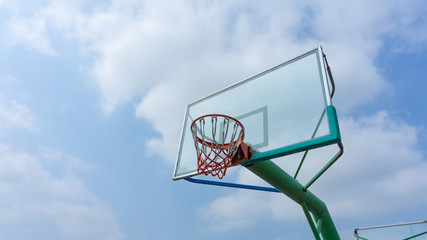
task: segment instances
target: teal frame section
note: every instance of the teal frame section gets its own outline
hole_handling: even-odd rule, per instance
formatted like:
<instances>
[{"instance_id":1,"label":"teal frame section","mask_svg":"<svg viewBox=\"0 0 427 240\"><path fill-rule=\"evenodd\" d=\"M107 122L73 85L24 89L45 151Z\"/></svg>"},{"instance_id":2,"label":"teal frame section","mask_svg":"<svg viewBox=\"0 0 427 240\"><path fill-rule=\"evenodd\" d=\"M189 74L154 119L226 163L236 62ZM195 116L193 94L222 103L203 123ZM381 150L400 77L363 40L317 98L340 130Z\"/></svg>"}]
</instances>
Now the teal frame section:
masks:
<instances>
[{"instance_id":1,"label":"teal frame section","mask_svg":"<svg viewBox=\"0 0 427 240\"><path fill-rule=\"evenodd\" d=\"M328 116L330 129L331 134L320 138L312 139L302 142L281 148L276 149L268 152L254 154L252 158L248 160L244 161L239 164L246 167L256 163L284 156L293 154L304 151L321 147L334 144L341 142L341 138L337 116L336 110L333 105L326 106L326 111Z\"/></svg>"}]
</instances>

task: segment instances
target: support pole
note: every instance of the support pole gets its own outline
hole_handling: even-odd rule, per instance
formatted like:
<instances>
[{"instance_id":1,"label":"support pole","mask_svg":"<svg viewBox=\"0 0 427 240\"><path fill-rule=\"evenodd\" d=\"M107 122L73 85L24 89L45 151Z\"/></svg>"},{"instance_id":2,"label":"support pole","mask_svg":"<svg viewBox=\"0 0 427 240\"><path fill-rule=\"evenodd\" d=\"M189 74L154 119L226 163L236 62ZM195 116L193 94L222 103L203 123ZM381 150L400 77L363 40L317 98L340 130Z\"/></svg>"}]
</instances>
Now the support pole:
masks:
<instances>
[{"instance_id":1,"label":"support pole","mask_svg":"<svg viewBox=\"0 0 427 240\"><path fill-rule=\"evenodd\" d=\"M321 221L322 223L319 229L320 233L325 240L339 240L340 238L326 206L323 202L308 190L304 191L304 187L301 184L275 164L269 160L259 162L245 167L248 169L283 193L302 206L304 202L309 210L317 222Z\"/></svg>"}]
</instances>

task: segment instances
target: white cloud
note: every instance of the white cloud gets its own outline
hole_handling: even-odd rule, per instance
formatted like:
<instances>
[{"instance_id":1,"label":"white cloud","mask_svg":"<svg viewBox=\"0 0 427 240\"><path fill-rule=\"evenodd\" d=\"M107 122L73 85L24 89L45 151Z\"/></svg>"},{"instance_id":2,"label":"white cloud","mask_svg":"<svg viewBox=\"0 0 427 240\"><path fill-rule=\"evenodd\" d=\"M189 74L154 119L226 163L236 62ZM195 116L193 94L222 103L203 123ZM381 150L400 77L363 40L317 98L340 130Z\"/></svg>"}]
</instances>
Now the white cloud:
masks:
<instances>
[{"instance_id":1,"label":"white cloud","mask_svg":"<svg viewBox=\"0 0 427 240\"><path fill-rule=\"evenodd\" d=\"M136 107L136 116L141 117L145 117L151 120L155 130L162 134L163 137L159 138L152 138L147 140L146 144L150 154L161 154L166 159L174 159L177 147L175 143L179 137L179 131L175 130L183 127L181 122L176 121L176 116L181 115L185 108L168 108L169 106L174 104L177 99L179 100L184 96L189 97L191 92L188 88L181 92L175 91L171 91L171 89L176 89L183 86L181 84L174 86L171 84L164 84L158 86L147 94L142 102Z\"/></svg>"},{"instance_id":2,"label":"white cloud","mask_svg":"<svg viewBox=\"0 0 427 240\"><path fill-rule=\"evenodd\" d=\"M33 131L37 129L36 124L36 118L28 108L25 104L21 103L22 94L16 92L15 85L20 81L12 75L0 76L0 136L5 135L8 130L15 129L22 129L28 131Z\"/></svg>"},{"instance_id":3,"label":"white cloud","mask_svg":"<svg viewBox=\"0 0 427 240\"><path fill-rule=\"evenodd\" d=\"M386 112L380 112L374 115L360 119L345 119L341 122L343 138L346 151L336 170L324 177L324 183L319 192L324 191L329 193L325 196L333 209L336 215L342 217L353 217L367 216L378 213L384 214L425 205L427 188L423 183L426 179L425 172L427 162L420 150L417 149L418 142L417 129L391 116ZM340 179L338 184L335 179ZM332 189L327 192L327 188Z\"/></svg>"},{"instance_id":4,"label":"white cloud","mask_svg":"<svg viewBox=\"0 0 427 240\"><path fill-rule=\"evenodd\" d=\"M337 100L345 109L371 101L389 85L378 73L374 64L374 60L382 46L382 37L387 36L411 41L409 37L419 33L419 28L425 20L422 13L422 8L416 8L417 1L388 4L384 2L360 1L333 4L313 2L308 3L282 2L271 1L267 4L237 1L226 3L170 2L165 1L127 2L113 1L109 4L97 5L89 7L82 2L52 1L31 18L18 19L10 25L18 41L25 41L32 46L47 54L54 52L50 46L49 31L60 30L64 35L76 37L82 49L92 51L98 56L92 68L93 76L101 94L103 111L110 113L122 104L132 102L139 98L144 98L158 83L190 81L194 84L198 81L215 81L215 85L205 85L205 89L215 90L227 83L235 82L306 50L323 43L330 59L336 78L341 80L338 85ZM426 41L416 37L418 46ZM363 94L363 98L357 97Z\"/></svg>"},{"instance_id":5,"label":"white cloud","mask_svg":"<svg viewBox=\"0 0 427 240\"><path fill-rule=\"evenodd\" d=\"M85 163L82 159L68 155L60 151L46 147L44 147L41 152L40 162L42 163L45 169L53 173L58 174L61 176L72 177L76 177L78 173L85 173L96 170L97 166L91 164Z\"/></svg>"},{"instance_id":6,"label":"white cloud","mask_svg":"<svg viewBox=\"0 0 427 240\"><path fill-rule=\"evenodd\" d=\"M327 56L336 85L336 93L333 100L334 104L340 110L344 112L351 111L353 107L358 105L367 104L381 97L385 94L388 95L392 94L393 89L389 82L380 75L374 63L374 58L370 55L369 50L365 51L361 51L361 49L351 47L347 44L336 43L332 48L325 48Z\"/></svg>"},{"instance_id":7,"label":"white cloud","mask_svg":"<svg viewBox=\"0 0 427 240\"><path fill-rule=\"evenodd\" d=\"M231 194L231 195L218 198L207 206L198 209L198 210L202 217L210 222L210 228L215 231L228 231L232 229L240 229L252 225L269 214L269 207L266 203L266 196L255 192L242 191Z\"/></svg>"},{"instance_id":8,"label":"white cloud","mask_svg":"<svg viewBox=\"0 0 427 240\"><path fill-rule=\"evenodd\" d=\"M28 130L35 130L36 128L34 125L35 118L30 111L25 105L13 100L4 99L0 96L1 103L0 104L0 129L3 132L11 128L20 128Z\"/></svg>"},{"instance_id":9,"label":"white cloud","mask_svg":"<svg viewBox=\"0 0 427 240\"><path fill-rule=\"evenodd\" d=\"M84 184L80 174L92 171L97 167L86 163L81 159L69 155L60 151L43 146L43 142L35 142L30 139L39 137L35 122L36 118L25 104L13 99L22 97L13 86L19 81L11 75L1 79L0 108L0 220L0 239L26 239L30 238L43 239L124 239L124 234L120 232L120 227L109 205L97 198ZM32 144L23 146L24 150L19 150L12 145L17 142L22 134ZM39 153L29 153L33 146L39 149ZM14 133L16 129L21 130L19 135Z\"/></svg>"},{"instance_id":10,"label":"white cloud","mask_svg":"<svg viewBox=\"0 0 427 240\"><path fill-rule=\"evenodd\" d=\"M120 231L118 223L108 205L100 200L87 189L79 178L67 174L60 176L55 176L40 163L46 160L40 157L17 151L6 145L0 143L0 194L1 198L0 213L0 235L2 239L25 239L29 238L52 239L123 239L124 235ZM66 162L71 158L57 152L56 155ZM52 155L51 151L47 151L43 156ZM56 164L61 165L62 161Z\"/></svg>"},{"instance_id":11,"label":"white cloud","mask_svg":"<svg viewBox=\"0 0 427 240\"><path fill-rule=\"evenodd\" d=\"M52 49L45 20L42 18L35 18L31 19L22 19L14 21L10 24L11 36L12 44L23 44L40 52L47 55L56 55L56 52Z\"/></svg>"}]
</instances>

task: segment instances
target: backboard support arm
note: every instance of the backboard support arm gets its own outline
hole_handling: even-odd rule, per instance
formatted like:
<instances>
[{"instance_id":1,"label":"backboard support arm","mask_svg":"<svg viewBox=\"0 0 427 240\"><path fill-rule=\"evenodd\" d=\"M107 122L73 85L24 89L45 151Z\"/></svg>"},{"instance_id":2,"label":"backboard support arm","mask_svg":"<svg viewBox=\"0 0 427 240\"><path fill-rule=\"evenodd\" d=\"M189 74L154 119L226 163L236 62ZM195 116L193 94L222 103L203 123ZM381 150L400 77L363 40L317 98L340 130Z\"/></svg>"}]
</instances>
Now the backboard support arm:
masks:
<instances>
[{"instance_id":1,"label":"backboard support arm","mask_svg":"<svg viewBox=\"0 0 427 240\"><path fill-rule=\"evenodd\" d=\"M306 190L328 169L342 156L344 151L343 144L340 142L336 144L338 145L340 149L338 153L319 171L304 187L304 190Z\"/></svg>"}]
</instances>

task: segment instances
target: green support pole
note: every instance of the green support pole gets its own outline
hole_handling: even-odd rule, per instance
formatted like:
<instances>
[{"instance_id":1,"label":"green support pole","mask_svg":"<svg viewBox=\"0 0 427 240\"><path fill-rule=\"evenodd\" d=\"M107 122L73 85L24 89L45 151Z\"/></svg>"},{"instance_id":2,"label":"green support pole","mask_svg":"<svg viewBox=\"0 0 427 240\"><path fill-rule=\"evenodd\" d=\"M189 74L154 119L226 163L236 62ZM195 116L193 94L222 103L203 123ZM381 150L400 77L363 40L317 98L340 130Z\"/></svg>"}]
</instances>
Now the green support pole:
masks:
<instances>
[{"instance_id":1,"label":"green support pole","mask_svg":"<svg viewBox=\"0 0 427 240\"><path fill-rule=\"evenodd\" d=\"M309 210L317 222L322 222L319 229L321 236L326 240L339 240L340 238L326 206L323 202L308 190L304 191L304 187L301 184L275 164L269 160L259 162L252 165L246 166L248 169L283 193L302 206L304 202Z\"/></svg>"},{"instance_id":2,"label":"green support pole","mask_svg":"<svg viewBox=\"0 0 427 240\"><path fill-rule=\"evenodd\" d=\"M305 202L302 202L301 206L302 206L304 213L305 214L311 228L316 240L321 240L321 237L320 239L318 228L316 228L316 227L311 216L307 206Z\"/></svg>"}]
</instances>

